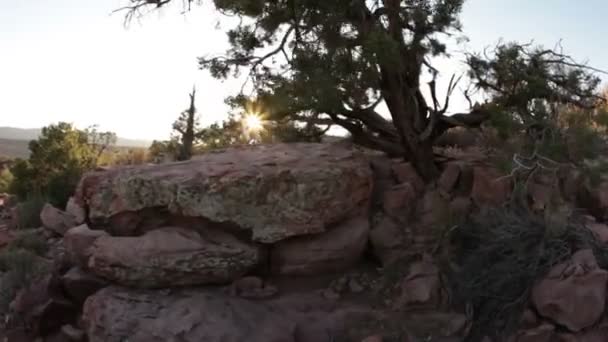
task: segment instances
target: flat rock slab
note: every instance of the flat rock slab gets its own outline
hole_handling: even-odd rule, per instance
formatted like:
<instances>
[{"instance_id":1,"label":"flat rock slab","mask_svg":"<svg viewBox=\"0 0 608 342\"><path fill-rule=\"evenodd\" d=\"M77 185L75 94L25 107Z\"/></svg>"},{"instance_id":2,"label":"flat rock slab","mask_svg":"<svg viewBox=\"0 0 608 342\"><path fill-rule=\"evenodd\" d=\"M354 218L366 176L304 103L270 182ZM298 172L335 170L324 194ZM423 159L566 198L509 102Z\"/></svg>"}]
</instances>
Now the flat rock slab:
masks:
<instances>
[{"instance_id":1,"label":"flat rock slab","mask_svg":"<svg viewBox=\"0 0 608 342\"><path fill-rule=\"evenodd\" d=\"M210 231L203 236L197 232L180 228L167 227L152 231L138 237L119 237L105 236L99 238L92 244L88 267L92 273L121 285L139 288L161 288L166 287L228 283L239 278L257 266L260 261L260 249L256 246L239 241L231 235L218 231Z\"/></svg>"},{"instance_id":2,"label":"flat rock slab","mask_svg":"<svg viewBox=\"0 0 608 342\"><path fill-rule=\"evenodd\" d=\"M336 336L350 325L356 325L370 319L371 310L352 307L336 307L316 295L302 294L270 301L249 300L228 296L216 290L148 291L137 291L114 287L109 287L98 292L87 300L84 306L82 319L90 342L158 342L171 341L202 342L328 342L335 341Z\"/></svg>"},{"instance_id":3,"label":"flat rock slab","mask_svg":"<svg viewBox=\"0 0 608 342\"><path fill-rule=\"evenodd\" d=\"M250 231L254 241L272 243L294 236L322 233L328 225L352 216L353 211L367 205L371 194L372 174L368 161L363 155L346 146L335 144L296 143L234 148L206 154L189 161L156 165L137 166L90 173L84 176L78 190L76 201L88 208L89 218L93 224L108 224L116 215L153 208L167 209L173 215L205 218L213 222L233 224Z\"/></svg>"}]
</instances>

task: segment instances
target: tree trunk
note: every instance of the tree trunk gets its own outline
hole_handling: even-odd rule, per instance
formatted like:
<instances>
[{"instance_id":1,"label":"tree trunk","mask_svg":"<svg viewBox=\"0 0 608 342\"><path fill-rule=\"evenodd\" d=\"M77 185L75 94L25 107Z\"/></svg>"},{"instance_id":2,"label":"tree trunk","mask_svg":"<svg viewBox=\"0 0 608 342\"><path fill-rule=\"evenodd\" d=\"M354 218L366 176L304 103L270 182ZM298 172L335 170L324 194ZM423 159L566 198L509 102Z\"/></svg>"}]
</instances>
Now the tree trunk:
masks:
<instances>
[{"instance_id":1,"label":"tree trunk","mask_svg":"<svg viewBox=\"0 0 608 342\"><path fill-rule=\"evenodd\" d=\"M177 159L180 161L191 160L193 153L193 148L195 136L195 116L196 112L195 103L195 95L196 91L194 88L193 91L190 95L190 106L186 113L187 116L186 121L186 127L185 131L182 135L182 144L180 154Z\"/></svg>"}]
</instances>

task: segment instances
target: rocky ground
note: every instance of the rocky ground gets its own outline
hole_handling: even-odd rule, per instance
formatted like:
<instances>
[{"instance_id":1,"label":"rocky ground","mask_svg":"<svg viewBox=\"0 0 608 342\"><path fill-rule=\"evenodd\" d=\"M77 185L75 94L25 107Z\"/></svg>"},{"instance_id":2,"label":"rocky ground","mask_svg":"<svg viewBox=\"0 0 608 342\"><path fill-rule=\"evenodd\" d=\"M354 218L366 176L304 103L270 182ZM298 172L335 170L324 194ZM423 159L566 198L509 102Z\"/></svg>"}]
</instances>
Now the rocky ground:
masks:
<instances>
[{"instance_id":1,"label":"rocky ground","mask_svg":"<svg viewBox=\"0 0 608 342\"><path fill-rule=\"evenodd\" d=\"M470 306L454 304L438 259L439 239L443 233L478 209L507 202L513 187L512 181L482 159L449 158L442 164L443 173L437 184L425 185L410 164L359 151L342 144L286 144L234 149L212 153L187 162L113 169L86 174L65 211L46 205L41 214L44 233L51 247L47 259L51 269L12 299L4 333L26 335L9 337L8 341L44 341L139 342L162 341L257 342L368 342L463 341L476 317ZM555 267L531 290L529 307L523 315L519 331L509 338L514 341L604 341L607 335L603 323L608 273L599 266L592 251L583 249ZM608 204L601 187L584 190L573 173L567 173L558 189L535 178L527 193L532 206L541 210L555 197L584 201L590 215L586 226L601 240L608 242L608 227L602 224ZM11 239L11 232L5 229L0 241Z\"/></svg>"}]
</instances>

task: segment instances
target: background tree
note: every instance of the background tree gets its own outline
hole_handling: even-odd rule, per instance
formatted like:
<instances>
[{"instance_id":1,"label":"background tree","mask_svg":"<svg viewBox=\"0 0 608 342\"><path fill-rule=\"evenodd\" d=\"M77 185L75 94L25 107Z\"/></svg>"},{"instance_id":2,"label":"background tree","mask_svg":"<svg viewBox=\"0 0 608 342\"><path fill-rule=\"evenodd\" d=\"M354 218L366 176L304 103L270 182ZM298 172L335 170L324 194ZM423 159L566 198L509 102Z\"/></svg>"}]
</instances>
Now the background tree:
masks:
<instances>
[{"instance_id":1,"label":"background tree","mask_svg":"<svg viewBox=\"0 0 608 342\"><path fill-rule=\"evenodd\" d=\"M224 79L245 71L257 97L266 101L267 107L273 109L275 119L284 118L291 121L326 125L328 121L347 130L355 143L410 160L422 176L431 181L439 174L433 159L433 142L449 128L459 126L478 126L500 107L499 111L521 111L522 118L537 99L547 99L579 105L585 104L594 84L593 75L563 54L529 50L525 45L506 45L493 56L470 58L472 84L488 94L488 103L473 107L466 113L448 113L450 98L461 78L451 76L445 96L436 92L436 82L439 72L432 64L433 58L447 55L446 38L458 33L461 27L458 19L464 0L375 0L298 1L224 0L213 2L219 13L240 19L235 27L227 31L230 47L224 55L199 58L200 67L209 70L213 77ZM127 9L127 19L147 7L160 8L175 1L131 0ZM380 114L377 106L382 103L386 105L390 119ZM424 85L421 78L427 72L433 79ZM187 6L201 1L187 0ZM515 81L523 76L523 82Z\"/></svg>"},{"instance_id":2,"label":"background tree","mask_svg":"<svg viewBox=\"0 0 608 342\"><path fill-rule=\"evenodd\" d=\"M173 129L178 135L177 139L180 141L179 151L176 159L182 161L191 159L193 154L193 148L199 137L200 126L195 105L196 90L194 87L192 93L189 94L190 100L189 108L181 113L179 118L173 125Z\"/></svg>"},{"instance_id":3,"label":"background tree","mask_svg":"<svg viewBox=\"0 0 608 342\"><path fill-rule=\"evenodd\" d=\"M10 189L12 193L24 200L30 197L45 197L54 205L60 207L64 206L76 187L83 173L96 167L99 150L99 144L91 144L91 138L86 130L78 130L69 123L61 122L43 128L39 139L29 142L30 156L28 160L18 160L11 170L14 176Z\"/></svg>"},{"instance_id":4,"label":"background tree","mask_svg":"<svg viewBox=\"0 0 608 342\"><path fill-rule=\"evenodd\" d=\"M85 132L88 138L88 143L95 152L98 160L107 150L116 145L117 140L117 136L114 132L106 131L99 131L98 126L94 125L87 128Z\"/></svg>"}]
</instances>

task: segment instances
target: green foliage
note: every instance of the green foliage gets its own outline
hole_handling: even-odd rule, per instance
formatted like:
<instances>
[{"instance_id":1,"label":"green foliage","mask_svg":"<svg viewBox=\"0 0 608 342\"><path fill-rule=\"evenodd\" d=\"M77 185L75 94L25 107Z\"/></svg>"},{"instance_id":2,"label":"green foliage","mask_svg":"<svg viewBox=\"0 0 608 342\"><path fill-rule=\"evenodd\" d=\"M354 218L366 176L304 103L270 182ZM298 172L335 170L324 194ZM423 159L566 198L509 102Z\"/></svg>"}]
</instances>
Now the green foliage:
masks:
<instances>
[{"instance_id":1,"label":"green foliage","mask_svg":"<svg viewBox=\"0 0 608 342\"><path fill-rule=\"evenodd\" d=\"M41 232L37 229L26 229L17 232L14 240L4 249L11 250L20 250L18 249L26 250L35 254L39 256L43 256L48 252L49 247L45 238Z\"/></svg>"},{"instance_id":2,"label":"green foliage","mask_svg":"<svg viewBox=\"0 0 608 342\"><path fill-rule=\"evenodd\" d=\"M33 281L40 278L44 274L48 272L48 267L36 254L24 249L5 249L0 254L0 270L4 272L0 282L0 311L6 312L11 302L15 297L19 290L31 285Z\"/></svg>"},{"instance_id":3,"label":"green foliage","mask_svg":"<svg viewBox=\"0 0 608 342\"><path fill-rule=\"evenodd\" d=\"M527 303L531 289L537 280L544 276L551 267L566 260L575 252L584 248L592 248L602 259L606 253L588 229L574 219L557 221L535 216L524 209L514 206L503 208L485 210L457 228L452 235L452 242L456 247L456 252L451 260L457 267L448 267L449 281L456 300L462 303L471 303L475 314L472 336L479 338L485 335L492 336L508 336L518 327L521 314Z\"/></svg>"},{"instance_id":4,"label":"green foliage","mask_svg":"<svg viewBox=\"0 0 608 342\"><path fill-rule=\"evenodd\" d=\"M46 199L40 196L32 196L18 204L17 208L18 218L18 229L38 228L42 225L40 217L41 212L43 207L47 201Z\"/></svg>"},{"instance_id":5,"label":"green foliage","mask_svg":"<svg viewBox=\"0 0 608 342\"><path fill-rule=\"evenodd\" d=\"M14 177L12 173L11 173L9 169L5 169L1 171L0 172L0 193L5 193L9 192L9 190L13 181Z\"/></svg>"},{"instance_id":6,"label":"green foliage","mask_svg":"<svg viewBox=\"0 0 608 342\"><path fill-rule=\"evenodd\" d=\"M18 160L11 170L14 176L10 190L22 200L32 196L44 196L54 205L61 208L65 206L69 197L73 193L82 174L95 166L103 145L113 139L111 134L99 133L95 130L82 131L75 128L70 124L61 122L55 125L44 127L38 140L30 141L29 148L31 153L29 160Z\"/></svg>"}]
</instances>

